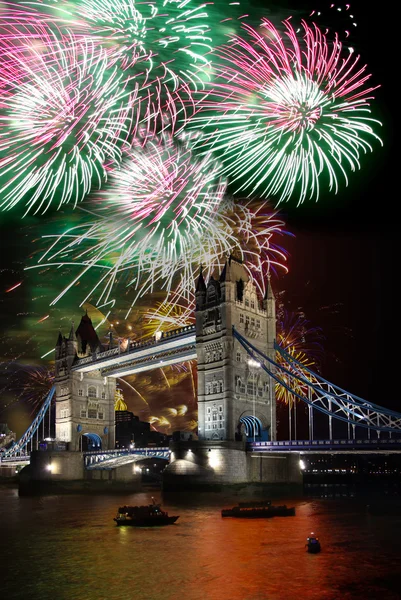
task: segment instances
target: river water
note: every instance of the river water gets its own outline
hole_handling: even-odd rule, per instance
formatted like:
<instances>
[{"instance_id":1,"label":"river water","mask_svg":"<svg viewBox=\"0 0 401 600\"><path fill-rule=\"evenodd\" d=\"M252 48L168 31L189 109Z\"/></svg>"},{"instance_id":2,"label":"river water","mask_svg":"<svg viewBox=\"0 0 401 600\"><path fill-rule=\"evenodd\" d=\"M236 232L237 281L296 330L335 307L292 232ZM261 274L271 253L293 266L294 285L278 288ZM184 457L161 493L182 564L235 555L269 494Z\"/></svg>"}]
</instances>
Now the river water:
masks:
<instances>
[{"instance_id":1,"label":"river water","mask_svg":"<svg viewBox=\"0 0 401 600\"><path fill-rule=\"evenodd\" d=\"M182 496L183 503L164 498L163 506L171 513L181 515L176 525L161 528L117 528L113 522L117 507L126 504L148 504L153 494L160 501L160 492L147 492L131 495L78 495L19 498L16 489L0 489L1 573L0 597L5 600L23 599L36 600L175 600L181 598L188 600L346 600L355 598L392 600L401 598L401 517L374 517L367 514L363 503L351 498L330 499L282 498L287 504L296 506L296 517L249 520L221 519L220 509L237 503L240 498L210 495L195 499ZM304 549L306 537L312 531L318 534L322 543L322 554L310 555Z\"/></svg>"}]
</instances>

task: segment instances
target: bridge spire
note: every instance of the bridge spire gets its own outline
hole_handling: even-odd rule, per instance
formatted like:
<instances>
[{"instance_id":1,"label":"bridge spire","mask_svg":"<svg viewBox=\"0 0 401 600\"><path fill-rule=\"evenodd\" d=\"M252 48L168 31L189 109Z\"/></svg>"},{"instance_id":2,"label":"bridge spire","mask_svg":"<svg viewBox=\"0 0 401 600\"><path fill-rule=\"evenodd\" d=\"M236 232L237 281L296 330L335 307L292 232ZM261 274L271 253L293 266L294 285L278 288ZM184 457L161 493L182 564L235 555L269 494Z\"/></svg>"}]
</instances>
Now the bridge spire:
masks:
<instances>
[{"instance_id":1,"label":"bridge spire","mask_svg":"<svg viewBox=\"0 0 401 600\"><path fill-rule=\"evenodd\" d=\"M198 279L196 285L196 292L206 292L206 286L203 275L203 265L201 265L200 268Z\"/></svg>"},{"instance_id":2,"label":"bridge spire","mask_svg":"<svg viewBox=\"0 0 401 600\"><path fill-rule=\"evenodd\" d=\"M75 341L77 340L74 327L74 321L71 321L71 327L69 335L69 341Z\"/></svg>"},{"instance_id":3,"label":"bridge spire","mask_svg":"<svg viewBox=\"0 0 401 600\"><path fill-rule=\"evenodd\" d=\"M203 267L201 264L198 279L196 283L195 295L196 301L196 306L197 310L204 305L206 296L206 286L203 275Z\"/></svg>"}]
</instances>

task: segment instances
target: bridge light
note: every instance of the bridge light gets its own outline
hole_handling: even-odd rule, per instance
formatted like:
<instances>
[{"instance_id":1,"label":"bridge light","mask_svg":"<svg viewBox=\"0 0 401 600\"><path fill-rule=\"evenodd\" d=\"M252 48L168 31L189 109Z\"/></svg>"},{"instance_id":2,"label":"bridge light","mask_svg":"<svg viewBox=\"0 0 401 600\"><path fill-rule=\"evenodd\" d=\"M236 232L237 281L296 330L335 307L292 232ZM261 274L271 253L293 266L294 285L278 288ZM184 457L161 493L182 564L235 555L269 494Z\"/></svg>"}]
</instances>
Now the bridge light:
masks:
<instances>
[{"instance_id":1,"label":"bridge light","mask_svg":"<svg viewBox=\"0 0 401 600\"><path fill-rule=\"evenodd\" d=\"M248 365L251 367L259 368L261 367L261 363L253 359L249 359L248 361Z\"/></svg>"},{"instance_id":2,"label":"bridge light","mask_svg":"<svg viewBox=\"0 0 401 600\"><path fill-rule=\"evenodd\" d=\"M53 466L51 463L47 465L46 469L51 473L53 472Z\"/></svg>"},{"instance_id":3,"label":"bridge light","mask_svg":"<svg viewBox=\"0 0 401 600\"><path fill-rule=\"evenodd\" d=\"M299 466L301 470L305 470L306 467L304 462L301 458L301 460L299 460Z\"/></svg>"}]
</instances>

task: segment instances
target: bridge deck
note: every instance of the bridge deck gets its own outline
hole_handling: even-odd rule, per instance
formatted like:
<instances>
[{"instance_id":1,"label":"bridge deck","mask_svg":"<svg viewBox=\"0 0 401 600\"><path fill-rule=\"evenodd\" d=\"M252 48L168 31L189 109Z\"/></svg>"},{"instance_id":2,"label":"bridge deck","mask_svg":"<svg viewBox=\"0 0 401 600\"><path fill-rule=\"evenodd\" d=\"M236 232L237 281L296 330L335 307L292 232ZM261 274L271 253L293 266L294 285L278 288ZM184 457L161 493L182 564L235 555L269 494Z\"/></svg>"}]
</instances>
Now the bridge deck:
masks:
<instances>
[{"instance_id":1,"label":"bridge deck","mask_svg":"<svg viewBox=\"0 0 401 600\"><path fill-rule=\"evenodd\" d=\"M261 442L251 442L247 445L247 449L255 453L266 453L283 452L318 453L326 452L331 453L364 453L364 454L381 452L394 453L401 453L401 439L346 440L301 440L283 441Z\"/></svg>"},{"instance_id":2,"label":"bridge deck","mask_svg":"<svg viewBox=\"0 0 401 600\"><path fill-rule=\"evenodd\" d=\"M72 367L72 371L87 372L97 369L105 370L105 374L109 376L117 375L121 376L153 369L161 364L164 366L195 359L196 355L196 341L195 326L188 326L172 332L165 332L158 341L154 340L143 343L132 343L123 351L118 347L114 348L79 359Z\"/></svg>"}]
</instances>

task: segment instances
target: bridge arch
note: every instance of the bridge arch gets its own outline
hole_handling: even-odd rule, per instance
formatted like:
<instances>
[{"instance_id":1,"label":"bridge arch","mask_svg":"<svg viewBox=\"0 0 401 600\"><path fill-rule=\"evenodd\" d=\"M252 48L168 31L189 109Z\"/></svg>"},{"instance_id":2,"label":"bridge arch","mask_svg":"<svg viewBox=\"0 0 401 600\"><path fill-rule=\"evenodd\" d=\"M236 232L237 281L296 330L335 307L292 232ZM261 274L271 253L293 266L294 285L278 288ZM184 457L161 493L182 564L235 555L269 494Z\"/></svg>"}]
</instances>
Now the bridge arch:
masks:
<instances>
[{"instance_id":1,"label":"bridge arch","mask_svg":"<svg viewBox=\"0 0 401 600\"><path fill-rule=\"evenodd\" d=\"M81 451L85 452L86 451L93 451L102 449L102 439L98 434L89 432L83 432L80 441Z\"/></svg>"},{"instance_id":2,"label":"bridge arch","mask_svg":"<svg viewBox=\"0 0 401 600\"><path fill-rule=\"evenodd\" d=\"M239 417L237 429L240 435L245 434L247 441L268 441L269 435L268 428L264 426L262 420L257 416L250 414L243 414Z\"/></svg>"}]
</instances>

